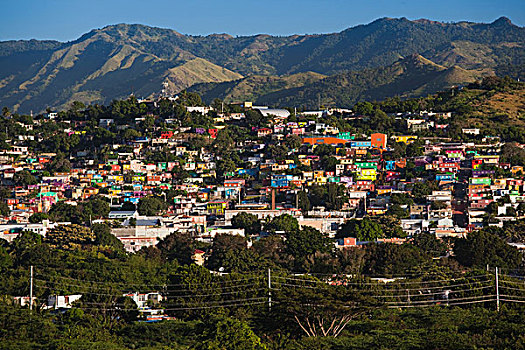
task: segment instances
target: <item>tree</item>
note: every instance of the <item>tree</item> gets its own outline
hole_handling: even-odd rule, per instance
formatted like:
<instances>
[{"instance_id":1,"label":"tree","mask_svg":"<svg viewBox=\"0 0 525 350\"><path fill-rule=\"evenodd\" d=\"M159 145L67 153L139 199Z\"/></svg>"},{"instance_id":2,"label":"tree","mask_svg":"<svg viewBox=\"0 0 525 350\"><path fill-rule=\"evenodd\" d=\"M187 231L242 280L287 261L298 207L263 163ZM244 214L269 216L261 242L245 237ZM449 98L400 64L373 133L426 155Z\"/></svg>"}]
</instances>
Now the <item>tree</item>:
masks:
<instances>
[{"instance_id":1,"label":"tree","mask_svg":"<svg viewBox=\"0 0 525 350\"><path fill-rule=\"evenodd\" d=\"M340 229L336 235L336 239L337 238L355 237L359 241L374 241L385 236L382 228L380 224L376 222L366 218L361 220L356 219L352 219L346 222Z\"/></svg>"},{"instance_id":2,"label":"tree","mask_svg":"<svg viewBox=\"0 0 525 350\"><path fill-rule=\"evenodd\" d=\"M193 241L190 235L178 232L174 232L159 242L157 246L163 258L171 261L176 260L179 264L184 265L191 264L191 257L193 253Z\"/></svg>"},{"instance_id":3,"label":"tree","mask_svg":"<svg viewBox=\"0 0 525 350\"><path fill-rule=\"evenodd\" d=\"M49 172L53 173L58 172L62 173L71 171L71 165L70 161L66 158L65 158L64 154L60 153L55 157L53 159L47 166L46 168ZM69 149L69 146L66 147Z\"/></svg>"},{"instance_id":4,"label":"tree","mask_svg":"<svg viewBox=\"0 0 525 350\"><path fill-rule=\"evenodd\" d=\"M74 206L61 201L53 205L48 213L50 220L57 222L61 222L69 221L75 224L82 224L86 222L89 218L83 211L79 209L79 206Z\"/></svg>"},{"instance_id":5,"label":"tree","mask_svg":"<svg viewBox=\"0 0 525 350\"><path fill-rule=\"evenodd\" d=\"M400 225L400 218L394 216L386 215L374 217L371 219L379 224L383 232L384 238L394 238L392 237L404 238L408 236L403 230Z\"/></svg>"},{"instance_id":6,"label":"tree","mask_svg":"<svg viewBox=\"0 0 525 350\"><path fill-rule=\"evenodd\" d=\"M14 177L13 179L16 185L21 186L33 185L38 183L38 181L35 176L34 176L27 170L22 170L22 171L15 173Z\"/></svg>"},{"instance_id":7,"label":"tree","mask_svg":"<svg viewBox=\"0 0 525 350\"><path fill-rule=\"evenodd\" d=\"M80 208L86 217L91 216L94 218L107 217L110 211L110 207L108 202L102 199L94 197L92 197L87 201L81 203L81 208Z\"/></svg>"},{"instance_id":8,"label":"tree","mask_svg":"<svg viewBox=\"0 0 525 350\"><path fill-rule=\"evenodd\" d=\"M39 245L43 243L43 236L40 235L32 231L23 231L17 235L17 236L13 241L13 246L16 251L21 251L25 249Z\"/></svg>"},{"instance_id":9,"label":"tree","mask_svg":"<svg viewBox=\"0 0 525 350\"><path fill-rule=\"evenodd\" d=\"M517 208L517 212L521 215L523 215L525 212L525 203L523 202L519 203L519 204Z\"/></svg>"},{"instance_id":10,"label":"tree","mask_svg":"<svg viewBox=\"0 0 525 350\"><path fill-rule=\"evenodd\" d=\"M95 243L95 235L89 228L79 225L73 224L71 225L60 225L48 231L46 235L45 240L50 246L55 247L59 247L65 249L72 249L91 244Z\"/></svg>"},{"instance_id":11,"label":"tree","mask_svg":"<svg viewBox=\"0 0 525 350\"><path fill-rule=\"evenodd\" d=\"M289 134L285 139L285 145L290 149L298 149L301 147L302 143L302 138L297 135Z\"/></svg>"},{"instance_id":12,"label":"tree","mask_svg":"<svg viewBox=\"0 0 525 350\"><path fill-rule=\"evenodd\" d=\"M414 203L413 199L409 197L410 196L405 193L395 193L390 196L391 202L392 204L405 205L411 205Z\"/></svg>"},{"instance_id":13,"label":"tree","mask_svg":"<svg viewBox=\"0 0 525 350\"><path fill-rule=\"evenodd\" d=\"M195 348L197 350L221 350L225 349L232 350L264 350L268 348L262 343L260 338L256 335L246 323L242 321L228 317L220 320L214 320L210 322L208 328L204 333Z\"/></svg>"},{"instance_id":14,"label":"tree","mask_svg":"<svg viewBox=\"0 0 525 350\"><path fill-rule=\"evenodd\" d=\"M369 102L365 102L367 101L363 102L358 102L358 103L354 105L353 109L355 113L363 115L372 115L372 114L374 110L374 106Z\"/></svg>"},{"instance_id":15,"label":"tree","mask_svg":"<svg viewBox=\"0 0 525 350\"><path fill-rule=\"evenodd\" d=\"M136 209L136 208L135 204L129 201L127 201L123 203L121 207L121 210L126 211L135 211Z\"/></svg>"},{"instance_id":16,"label":"tree","mask_svg":"<svg viewBox=\"0 0 525 350\"><path fill-rule=\"evenodd\" d=\"M300 208L304 215L304 213L305 213L311 209L311 206L310 201L306 192L304 191L299 191L296 195L298 196L299 210Z\"/></svg>"},{"instance_id":17,"label":"tree","mask_svg":"<svg viewBox=\"0 0 525 350\"><path fill-rule=\"evenodd\" d=\"M415 198L416 202L421 203L425 203L426 201L426 196L430 195L432 192L439 189L439 187L435 181L426 181L422 182L418 182L414 184L412 190L412 194Z\"/></svg>"},{"instance_id":18,"label":"tree","mask_svg":"<svg viewBox=\"0 0 525 350\"><path fill-rule=\"evenodd\" d=\"M406 211L399 205L397 204L393 204L395 205L390 206L386 214L394 216L398 218L404 218L408 217L408 215Z\"/></svg>"},{"instance_id":19,"label":"tree","mask_svg":"<svg viewBox=\"0 0 525 350\"><path fill-rule=\"evenodd\" d=\"M132 128L128 128L123 132L122 137L124 140L128 140L129 141L134 140L142 135L141 134L139 131L138 131Z\"/></svg>"},{"instance_id":20,"label":"tree","mask_svg":"<svg viewBox=\"0 0 525 350\"><path fill-rule=\"evenodd\" d=\"M269 157L270 157L276 160L281 160L287 157L289 149L284 145L270 145L267 149Z\"/></svg>"},{"instance_id":21,"label":"tree","mask_svg":"<svg viewBox=\"0 0 525 350\"><path fill-rule=\"evenodd\" d=\"M501 149L500 157L502 162L507 162L513 165L521 166L525 166L525 151L515 143L505 143Z\"/></svg>"},{"instance_id":22,"label":"tree","mask_svg":"<svg viewBox=\"0 0 525 350\"><path fill-rule=\"evenodd\" d=\"M287 233L285 243L287 252L293 256L300 259L312 254L319 252L322 253L326 253L331 251L331 243L329 238L315 228L308 227L304 227L301 229L293 230Z\"/></svg>"},{"instance_id":23,"label":"tree","mask_svg":"<svg viewBox=\"0 0 525 350\"><path fill-rule=\"evenodd\" d=\"M512 207L508 207L506 210L506 215L509 216L513 216L513 217L517 215L517 210Z\"/></svg>"},{"instance_id":24,"label":"tree","mask_svg":"<svg viewBox=\"0 0 525 350\"><path fill-rule=\"evenodd\" d=\"M236 165L234 161L228 158L224 159L220 159L217 163L217 171L219 176L222 177L226 176L226 174L234 172L236 169Z\"/></svg>"},{"instance_id":25,"label":"tree","mask_svg":"<svg viewBox=\"0 0 525 350\"><path fill-rule=\"evenodd\" d=\"M167 206L165 202L159 198L155 197L144 197L139 200L137 209L140 215L148 216L152 216L157 215L160 211L165 210Z\"/></svg>"},{"instance_id":26,"label":"tree","mask_svg":"<svg viewBox=\"0 0 525 350\"><path fill-rule=\"evenodd\" d=\"M365 261L364 272L371 275L383 275L402 274L414 266L420 266L430 261L428 256L418 248L411 244L402 244L402 245L387 243L374 243L366 246L365 248L367 253Z\"/></svg>"},{"instance_id":27,"label":"tree","mask_svg":"<svg viewBox=\"0 0 525 350\"><path fill-rule=\"evenodd\" d=\"M10 209L6 202L2 201L0 201L0 215L5 217L10 215Z\"/></svg>"},{"instance_id":28,"label":"tree","mask_svg":"<svg viewBox=\"0 0 525 350\"><path fill-rule=\"evenodd\" d=\"M219 131L216 138L213 143L215 149L221 154L227 151L230 151L235 144L234 140L230 134L229 130L225 129Z\"/></svg>"},{"instance_id":29,"label":"tree","mask_svg":"<svg viewBox=\"0 0 525 350\"><path fill-rule=\"evenodd\" d=\"M488 264L491 266L496 266L506 268L514 268L518 266L522 260L519 251L514 247L509 245L497 235L485 229L469 233L466 239L461 238L456 240L454 244L454 252L457 260L463 265L469 267L475 266L483 268Z\"/></svg>"},{"instance_id":30,"label":"tree","mask_svg":"<svg viewBox=\"0 0 525 350\"><path fill-rule=\"evenodd\" d=\"M288 214L283 214L273 218L268 224L267 222L265 229L270 232L274 233L278 231L290 232L295 231L299 229L299 225L297 219L292 216Z\"/></svg>"},{"instance_id":31,"label":"tree","mask_svg":"<svg viewBox=\"0 0 525 350\"><path fill-rule=\"evenodd\" d=\"M92 230L95 236L95 244L99 246L108 247L115 251L121 252L125 251L123 243L115 236L111 232L111 228L106 224L101 224L97 223L92 226Z\"/></svg>"},{"instance_id":32,"label":"tree","mask_svg":"<svg viewBox=\"0 0 525 350\"><path fill-rule=\"evenodd\" d=\"M245 116L245 121L248 127L259 127L263 126L268 122L268 118L263 116L261 112L258 110L249 109L244 112Z\"/></svg>"},{"instance_id":33,"label":"tree","mask_svg":"<svg viewBox=\"0 0 525 350\"><path fill-rule=\"evenodd\" d=\"M444 256L448 249L447 245L441 240L437 238L434 234L428 233L420 233L414 237L412 244L417 247L429 255L436 257Z\"/></svg>"},{"instance_id":34,"label":"tree","mask_svg":"<svg viewBox=\"0 0 525 350\"><path fill-rule=\"evenodd\" d=\"M261 227L260 221L256 215L248 213L242 212L234 216L231 221L233 228L241 228L245 229L245 233L248 235L256 235L260 233Z\"/></svg>"},{"instance_id":35,"label":"tree","mask_svg":"<svg viewBox=\"0 0 525 350\"><path fill-rule=\"evenodd\" d=\"M217 270L222 267L225 267L228 261L231 256L238 254L247 248L247 243L246 238L241 236L235 235L223 234L219 234L214 238L212 248L212 252L207 261L208 267L213 270Z\"/></svg>"},{"instance_id":36,"label":"tree","mask_svg":"<svg viewBox=\"0 0 525 350\"><path fill-rule=\"evenodd\" d=\"M416 141L408 145L406 149L406 155L409 157L413 157L422 156L423 154L423 142L420 140L416 140Z\"/></svg>"},{"instance_id":37,"label":"tree","mask_svg":"<svg viewBox=\"0 0 525 350\"><path fill-rule=\"evenodd\" d=\"M49 218L47 214L45 213L33 213L29 218L29 222L32 223L39 223L43 221L43 220L47 220Z\"/></svg>"},{"instance_id":38,"label":"tree","mask_svg":"<svg viewBox=\"0 0 525 350\"><path fill-rule=\"evenodd\" d=\"M5 106L2 109L2 116L5 117L9 117L11 114L11 112L9 108Z\"/></svg>"},{"instance_id":39,"label":"tree","mask_svg":"<svg viewBox=\"0 0 525 350\"><path fill-rule=\"evenodd\" d=\"M327 156L335 154L335 147L332 146L327 144L318 144L320 145L316 145L314 150L314 154L320 156L320 157Z\"/></svg>"}]
</instances>

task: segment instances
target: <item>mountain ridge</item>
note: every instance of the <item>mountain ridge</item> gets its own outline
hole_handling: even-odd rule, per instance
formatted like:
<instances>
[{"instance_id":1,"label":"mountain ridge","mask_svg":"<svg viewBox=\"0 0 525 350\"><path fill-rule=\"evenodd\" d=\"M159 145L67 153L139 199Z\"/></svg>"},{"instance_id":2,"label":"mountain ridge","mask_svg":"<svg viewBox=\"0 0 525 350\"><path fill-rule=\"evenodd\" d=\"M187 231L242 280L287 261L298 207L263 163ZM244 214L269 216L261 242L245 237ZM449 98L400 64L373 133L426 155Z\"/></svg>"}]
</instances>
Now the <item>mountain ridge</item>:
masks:
<instances>
[{"instance_id":1,"label":"mountain ridge","mask_svg":"<svg viewBox=\"0 0 525 350\"><path fill-rule=\"evenodd\" d=\"M514 25L504 16L490 23L459 22L445 23L427 20L409 20L405 18L382 18L335 33L310 35L273 36L265 34L235 37L227 34L212 34L205 36L185 35L171 29L152 27L140 24L118 24L92 30L75 40L64 43L53 41L0 41L0 104L22 112L43 110L47 107L64 108L77 96L82 96L84 103L107 103L112 99L125 97L132 91L142 97L148 97L159 93L163 82L168 82L173 89L183 89L199 83L229 81L248 76L290 76L298 73L313 72L328 76L347 72L388 66L402 58L417 53L437 64L446 67L457 66L466 70L497 71L501 65L505 72L520 74L525 63L525 28ZM214 74L209 75L194 71L176 84L170 83L169 76L174 69L198 58Z\"/></svg>"}]
</instances>

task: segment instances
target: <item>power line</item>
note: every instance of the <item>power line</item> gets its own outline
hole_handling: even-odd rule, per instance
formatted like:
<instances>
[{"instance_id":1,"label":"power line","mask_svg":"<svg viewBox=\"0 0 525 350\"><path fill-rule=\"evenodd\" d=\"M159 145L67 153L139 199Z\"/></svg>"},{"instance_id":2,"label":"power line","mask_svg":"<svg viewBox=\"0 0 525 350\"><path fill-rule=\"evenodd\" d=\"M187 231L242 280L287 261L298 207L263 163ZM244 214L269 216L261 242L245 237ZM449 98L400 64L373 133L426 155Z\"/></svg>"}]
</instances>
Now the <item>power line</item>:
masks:
<instances>
[{"instance_id":1,"label":"power line","mask_svg":"<svg viewBox=\"0 0 525 350\"><path fill-rule=\"evenodd\" d=\"M76 288L78 293L81 293L97 295L106 295L111 296L116 295L108 292L110 292L109 288L104 288L100 289L97 287L77 285L78 284L64 284L59 282L47 281L39 279L35 279L36 281L47 283L44 285L39 285L39 287L50 289L72 288ZM207 296L225 294L230 294L246 292L246 289L238 290L233 289L240 289L238 288L255 287L259 285L251 283L253 284L245 284L233 286L220 287L215 287L217 290L235 290L227 293L218 293L203 295L201 296ZM196 290L188 289L179 289L175 290L167 289L158 289L160 290L144 291L140 291L140 294L155 293L171 294L172 293L194 293ZM125 294L131 292L128 290L114 290L115 293L120 293ZM195 297L195 294L188 294L188 297ZM175 295L172 297L187 297L185 296L179 296ZM202 290L208 289L205 286ZM46 284L52 284L53 286L46 285ZM92 291L98 291L96 292L90 292Z\"/></svg>"},{"instance_id":2,"label":"power line","mask_svg":"<svg viewBox=\"0 0 525 350\"><path fill-rule=\"evenodd\" d=\"M457 290L447 290L438 292L410 295L410 297L417 298L417 297L421 297L433 295L439 295L444 293L448 291L451 293L459 293L478 290L482 290L494 287L492 286L485 286L483 287L476 288ZM404 297L408 296L405 294L399 294L395 295L382 295L368 296L367 294L368 297L379 298L389 298Z\"/></svg>"},{"instance_id":3,"label":"power line","mask_svg":"<svg viewBox=\"0 0 525 350\"><path fill-rule=\"evenodd\" d=\"M224 307L239 306L253 304L265 304L267 301L257 302L255 301L260 300L266 300L266 295L264 297L230 300L215 302L204 303L200 303L200 305L213 304L215 305L201 306L196 306L186 307L182 305L183 307L174 308L166 307L168 308L161 307L162 310L167 311L187 310L192 309L196 309L217 308ZM138 309L131 309L109 308L104 308L84 307L80 306L74 308L83 309L105 311L141 311ZM179 304L171 304L171 306L179 306ZM245 303L249 301L251 303ZM192 305L191 303L186 305Z\"/></svg>"},{"instance_id":4,"label":"power line","mask_svg":"<svg viewBox=\"0 0 525 350\"><path fill-rule=\"evenodd\" d=\"M496 300L497 299L491 298L493 299L482 300L478 300L465 302L453 303L449 303L443 304L439 303L433 304L427 305L429 304L423 305L403 305L387 306L390 308L408 308L423 307L444 306L455 306L472 304L479 303L492 302Z\"/></svg>"},{"instance_id":5,"label":"power line","mask_svg":"<svg viewBox=\"0 0 525 350\"><path fill-rule=\"evenodd\" d=\"M388 305L399 304L405 304L409 305L414 304L422 304L440 302L452 302L460 300L464 300L475 299L493 297L497 295L481 295L479 296L472 296L459 298L455 298L443 299L438 301L434 300L413 301L406 301L402 302L402 301L398 302L394 301L395 302L386 302L384 303Z\"/></svg>"},{"instance_id":6,"label":"power line","mask_svg":"<svg viewBox=\"0 0 525 350\"><path fill-rule=\"evenodd\" d=\"M486 280L484 281L475 281L468 283L457 284L428 287L414 288L407 288L395 289L387 288L381 289L382 291L389 292L415 291L439 289L452 288L470 285L477 284L483 284L489 282L493 282L490 280ZM328 287L346 287L343 285L335 285L325 284L321 282L317 286L307 285L301 285L289 283L280 283L280 285L285 286L296 287L300 288L321 289L325 289ZM368 290L364 289L352 288L351 291L365 292L369 291L370 292L374 292L374 290ZM377 286L382 287L382 284Z\"/></svg>"},{"instance_id":7,"label":"power line","mask_svg":"<svg viewBox=\"0 0 525 350\"><path fill-rule=\"evenodd\" d=\"M356 285L360 286L365 285L371 285L375 286L380 285L395 285L418 284L428 284L444 282L451 282L460 281L468 279L474 279L484 277L490 277L487 275L478 275L476 276L472 276L442 280L424 281L412 281L400 282L396 281L385 283L381 281L375 282L353 282L339 281L343 284L340 285ZM296 281L311 283L322 283L337 282L335 281L321 281L302 279L293 278L285 277L279 277L278 275L277 279L282 279Z\"/></svg>"},{"instance_id":8,"label":"power line","mask_svg":"<svg viewBox=\"0 0 525 350\"><path fill-rule=\"evenodd\" d=\"M178 287L187 286L189 283L171 284L129 284L125 282L105 282L75 278L64 276L54 275L46 276L39 274L43 278L47 277L50 278L60 278L69 280L78 281L95 284L114 285L132 286L153 287ZM235 282L253 280L258 280L262 278L259 275L254 277L250 277L239 279L234 280L216 281L212 281L206 284L210 285L221 284L226 284ZM183 277L183 275L180 276Z\"/></svg>"}]
</instances>

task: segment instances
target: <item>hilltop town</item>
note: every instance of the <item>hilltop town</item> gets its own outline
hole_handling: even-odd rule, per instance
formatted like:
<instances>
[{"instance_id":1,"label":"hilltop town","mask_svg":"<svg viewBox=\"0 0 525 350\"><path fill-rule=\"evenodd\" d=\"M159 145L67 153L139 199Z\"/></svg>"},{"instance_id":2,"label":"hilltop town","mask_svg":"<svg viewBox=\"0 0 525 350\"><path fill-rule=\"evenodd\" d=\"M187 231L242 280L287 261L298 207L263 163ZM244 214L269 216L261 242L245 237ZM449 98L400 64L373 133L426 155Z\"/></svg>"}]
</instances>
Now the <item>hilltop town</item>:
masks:
<instances>
[{"instance_id":1,"label":"hilltop town","mask_svg":"<svg viewBox=\"0 0 525 350\"><path fill-rule=\"evenodd\" d=\"M2 166L2 238L10 242L22 231L31 231L43 235L64 225L107 224L129 253L153 246L171 234L186 233L196 240L209 244L219 234L240 235L252 241L276 232L274 221L286 216L296 219L299 227L312 227L334 241L334 248L342 249L378 241L404 243L422 233L429 233L437 238L462 237L475 230L493 226L501 228L525 215L522 148L494 134L487 134L474 127L462 127L455 138L450 137L451 121L457 119L454 111L403 110L387 114L370 103L358 103L355 111L337 108L301 112L253 105L249 102L228 105L218 101L206 107L195 93L184 93L174 98L114 101L109 107L73 105L70 110L57 113L52 111L35 117L14 115L4 108ZM393 122L391 133L375 131L372 125ZM376 224L375 230L360 230L361 225ZM257 221L260 229L254 230L245 220ZM196 259L202 263L205 255Z\"/></svg>"},{"instance_id":2,"label":"hilltop town","mask_svg":"<svg viewBox=\"0 0 525 350\"><path fill-rule=\"evenodd\" d=\"M471 304L500 309L500 303L514 311L523 300L522 276L525 223L525 134L522 130L524 84L509 78L490 77L419 99L392 98L379 102L359 102L351 109L321 107L317 110L277 109L248 102L226 103L217 99L207 106L196 93L187 92L150 99L113 100L108 106L75 102L67 110L20 116L4 107L0 124L0 229L3 307L14 312L18 306L38 310L38 322L62 325L75 323L75 329L105 327L116 337L140 337L133 322L172 321L191 335L205 311L224 310L230 318L207 326L214 328L226 321L226 328L248 327L238 319L251 319L258 334L266 334L275 345L282 329L305 335L307 339L338 336L355 317L365 324L368 313L381 309L386 334L392 310L419 307L465 307L464 316ZM371 346L378 340L367 340L354 328L343 333ZM477 345L498 344L481 337ZM272 326L253 320L280 320ZM15 327L26 327L13 318L8 322ZM305 326L318 321L318 330ZM119 328L135 335L121 335Z\"/></svg>"}]
</instances>

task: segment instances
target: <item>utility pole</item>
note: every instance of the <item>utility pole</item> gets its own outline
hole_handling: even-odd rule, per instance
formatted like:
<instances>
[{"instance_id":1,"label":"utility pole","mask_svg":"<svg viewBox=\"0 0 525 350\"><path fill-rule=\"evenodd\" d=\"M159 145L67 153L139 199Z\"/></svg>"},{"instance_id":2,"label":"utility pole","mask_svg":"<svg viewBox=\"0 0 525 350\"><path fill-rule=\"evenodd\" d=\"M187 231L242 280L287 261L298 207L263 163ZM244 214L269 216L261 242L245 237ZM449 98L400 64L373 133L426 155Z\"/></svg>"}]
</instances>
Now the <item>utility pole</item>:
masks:
<instances>
[{"instance_id":1,"label":"utility pole","mask_svg":"<svg viewBox=\"0 0 525 350\"><path fill-rule=\"evenodd\" d=\"M496 289L496 293L497 311L499 312L500 307L500 303L499 286L498 271L498 267L496 267L495 270L495 275Z\"/></svg>"},{"instance_id":2,"label":"utility pole","mask_svg":"<svg viewBox=\"0 0 525 350\"><path fill-rule=\"evenodd\" d=\"M268 303L269 311L271 311L271 270L272 269L268 268Z\"/></svg>"},{"instance_id":3,"label":"utility pole","mask_svg":"<svg viewBox=\"0 0 525 350\"><path fill-rule=\"evenodd\" d=\"M30 294L29 306L30 310L32 310L33 302L33 265L31 265L30 268L30 289L29 294Z\"/></svg>"}]
</instances>

